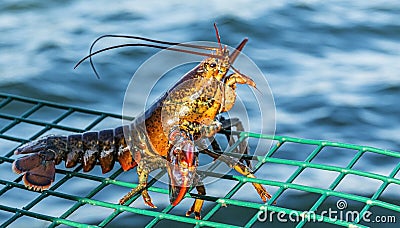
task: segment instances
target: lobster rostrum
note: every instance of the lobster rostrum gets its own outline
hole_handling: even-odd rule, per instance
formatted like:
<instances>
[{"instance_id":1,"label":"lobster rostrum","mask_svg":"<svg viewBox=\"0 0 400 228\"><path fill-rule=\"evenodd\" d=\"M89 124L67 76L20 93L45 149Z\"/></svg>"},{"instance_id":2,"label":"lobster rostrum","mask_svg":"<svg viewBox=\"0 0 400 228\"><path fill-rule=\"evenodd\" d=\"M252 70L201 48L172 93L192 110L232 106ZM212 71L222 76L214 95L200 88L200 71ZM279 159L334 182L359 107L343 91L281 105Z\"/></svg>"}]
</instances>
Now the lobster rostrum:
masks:
<instances>
[{"instance_id":1,"label":"lobster rostrum","mask_svg":"<svg viewBox=\"0 0 400 228\"><path fill-rule=\"evenodd\" d=\"M206 195L205 189L200 176L197 172L199 153L204 153L215 159L219 159L243 175L251 178L255 177L251 171L250 164L226 155L215 152L215 148L220 147L216 141L211 144L214 150L210 150L204 144L204 140L209 140L217 133L234 125L239 129L241 125L239 119L226 119L218 115L230 110L234 105L236 97L236 84L245 84L256 88L256 84L252 79L236 70L232 65L247 42L247 38L243 40L234 51L230 54L226 46L222 47L217 29L215 25L219 48L159 41L135 36L107 35L100 37L92 44L89 55L80 61L77 65L89 58L95 73L98 75L90 57L101 52L116 48L130 46L144 46L202 55L207 57L197 66L186 74L170 89L156 101L142 114L138 116L130 124L97 132L88 132L66 136L46 136L35 141L30 142L18 148L14 154L30 154L14 160L13 169L17 174L23 174L23 182L29 188L39 191L49 188L54 180L55 174L55 166L64 160L67 168L73 167L80 163L85 173L92 170L96 164L100 164L103 173L109 172L114 166L115 161L119 162L124 172L137 166L137 171L139 178L139 184L121 199L119 203L124 204L137 193L141 193L145 203L151 207L155 207L147 191L147 182L149 173L162 167L167 169L170 182L169 187L170 203L175 206L182 200L191 187L195 186L199 195ZM159 44L178 45L173 47L167 47L151 44L137 43L131 43L109 47L92 53L93 44L105 37L116 37L143 40ZM203 203L202 198L197 198L187 213L187 216L194 212L196 219L201 219L200 213ZM256 190L264 202L272 197L261 184L252 183ZM180 46L213 51L213 53L206 53L180 48ZM227 75L231 68L234 72ZM228 140L230 136L226 133Z\"/></svg>"}]
</instances>

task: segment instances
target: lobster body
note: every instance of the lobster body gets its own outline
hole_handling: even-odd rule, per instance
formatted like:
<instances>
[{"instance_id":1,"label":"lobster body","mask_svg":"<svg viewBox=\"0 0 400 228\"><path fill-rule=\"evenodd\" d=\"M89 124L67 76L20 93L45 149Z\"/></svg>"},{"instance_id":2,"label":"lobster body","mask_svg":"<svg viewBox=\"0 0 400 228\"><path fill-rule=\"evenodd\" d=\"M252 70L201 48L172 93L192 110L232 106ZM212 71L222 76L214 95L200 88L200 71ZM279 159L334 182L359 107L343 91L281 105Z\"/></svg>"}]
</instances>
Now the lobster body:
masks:
<instances>
[{"instance_id":1,"label":"lobster body","mask_svg":"<svg viewBox=\"0 0 400 228\"><path fill-rule=\"evenodd\" d=\"M184 76L170 89L155 102L143 113L135 118L130 124L97 132L88 132L66 136L48 136L26 144L16 150L14 154L30 154L14 161L13 170L17 173L22 173L24 183L27 187L37 190L43 190L48 188L54 180L55 172L55 166L64 160L67 168L73 167L81 162L84 173L92 170L96 164L100 164L103 174L113 169L115 161L119 162L123 170L126 171L136 166L139 177L139 185L121 199L120 204L124 203L136 193L141 192L146 204L155 208L146 190L148 173L158 168L167 168L170 180L170 200L172 205L177 205L184 197L191 186L195 185L199 194L204 195L205 191L197 172L199 150L195 141L209 138L221 130L221 124L217 119L218 114L228 111L233 107L236 97L236 84L245 84L255 87L255 83L248 77L238 72L227 75L231 65L247 41L246 38L230 56L226 48L215 49L216 53L213 57L208 57ZM249 177L254 177L249 167L228 157L215 154L209 151L209 155L215 158L221 157L223 161L236 170ZM197 199L187 214L194 212L196 218L200 220L200 211L203 203L202 199ZM271 197L261 184L253 184L263 201Z\"/></svg>"},{"instance_id":2,"label":"lobster body","mask_svg":"<svg viewBox=\"0 0 400 228\"><path fill-rule=\"evenodd\" d=\"M140 115L129 125L120 126L114 129L108 129L95 132L94 131L66 136L47 136L36 141L31 142L17 149L14 154L33 154L27 157L20 158L13 163L13 170L17 173L24 173L24 183L29 187L39 190L47 189L54 180L55 166L64 161L66 168L71 168L80 163L85 173L92 170L97 163L101 166L102 173L106 173L113 169L116 159L120 164L124 172L135 167L142 157L159 155L165 158L172 145L166 133L171 131L173 127L178 126L192 135L200 137L202 126L211 126L210 120L214 120L221 109L224 91L234 92L231 88L225 88L223 84L213 78L206 78L202 75L205 62L189 72L170 89L148 108L144 113ZM167 125L162 123L163 118L174 118L181 108L187 110L185 115L180 116L179 120ZM224 111L229 110L232 106L224 106ZM197 97L190 96L197 92ZM228 102L233 104L235 100Z\"/></svg>"}]
</instances>

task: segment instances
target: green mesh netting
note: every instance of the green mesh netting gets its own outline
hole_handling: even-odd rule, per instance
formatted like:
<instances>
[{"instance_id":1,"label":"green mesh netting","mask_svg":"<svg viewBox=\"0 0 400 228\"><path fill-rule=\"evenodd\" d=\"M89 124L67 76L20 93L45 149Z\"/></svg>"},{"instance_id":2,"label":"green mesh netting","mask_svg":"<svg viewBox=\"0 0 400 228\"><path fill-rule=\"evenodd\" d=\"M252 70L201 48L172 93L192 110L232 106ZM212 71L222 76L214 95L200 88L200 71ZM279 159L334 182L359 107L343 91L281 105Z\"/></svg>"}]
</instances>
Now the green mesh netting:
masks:
<instances>
[{"instance_id":1,"label":"green mesh netting","mask_svg":"<svg viewBox=\"0 0 400 228\"><path fill-rule=\"evenodd\" d=\"M95 128L118 126L121 118L132 119L118 115L0 93L0 171L2 175L0 179L0 227L17 227L24 223L39 224L51 227L62 225L77 227L100 227L125 224L129 221L132 226L144 226L182 225L220 227L265 226L269 223L282 225L282 217L293 226L316 225L315 220L321 223L352 227L363 227L378 225L376 219L378 214L385 219L386 224L398 225L400 220L399 185L400 153L398 152L351 144L240 132L234 132L240 138L231 148L231 152L242 140L248 140L250 144L260 141L267 143L272 141L273 145L265 156L256 156L251 158L257 162L253 168L257 179L243 177L234 172L221 176L220 190L208 192L206 196L197 195L194 190L186 195L186 199L176 207L163 203L157 210L144 207L138 202L139 196L130 199L131 206L117 205L118 200L122 195L110 197L113 187L126 192L137 185L120 177L124 175L121 169L115 168L112 172L102 176L100 172L82 173L80 166L70 170L58 166L55 182L49 190L39 193L26 189L18 175L11 174L11 168L13 151L23 143L49 133L62 133L83 132ZM202 221L183 215L193 201L188 198L203 198L206 202L202 212ZM252 188L251 183L262 183L273 195L272 199L264 204ZM149 183L149 194L156 194L168 199L168 188L164 185L157 186L157 181L153 178ZM90 181L91 185L84 195L66 189L79 189L80 185L72 186L73 180ZM94 215L85 214L86 207L99 207L99 213ZM58 211L46 211L46 205L61 205ZM324 213L332 208L342 213L334 216ZM211 170L202 173L206 178L218 175ZM265 212L269 217L266 221L260 220L261 212ZM366 222L365 218L370 213L374 213L373 221ZM348 203L347 207L338 208L338 200ZM358 212L350 218L343 216L348 211ZM165 174L164 170L157 170L156 178ZM296 221L290 220L296 212L299 216ZM372 158L378 164L369 164ZM15 199L17 195L21 195L21 201ZM135 171L131 171L131 176L136 175Z\"/></svg>"}]
</instances>

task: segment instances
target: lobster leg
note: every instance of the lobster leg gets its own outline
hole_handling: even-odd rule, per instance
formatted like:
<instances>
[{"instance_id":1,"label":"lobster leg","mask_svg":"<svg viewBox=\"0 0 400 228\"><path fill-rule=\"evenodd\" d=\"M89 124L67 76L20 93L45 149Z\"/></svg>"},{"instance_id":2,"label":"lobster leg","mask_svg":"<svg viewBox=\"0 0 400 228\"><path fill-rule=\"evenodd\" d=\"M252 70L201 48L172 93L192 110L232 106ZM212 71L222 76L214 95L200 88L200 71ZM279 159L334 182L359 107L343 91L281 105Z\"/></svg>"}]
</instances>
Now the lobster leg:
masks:
<instances>
[{"instance_id":1,"label":"lobster leg","mask_svg":"<svg viewBox=\"0 0 400 228\"><path fill-rule=\"evenodd\" d=\"M137 171L139 178L139 183L137 187L133 189L128 193L121 199L120 198L119 204L124 204L136 194L140 192L142 194L145 204L153 208L157 207L153 204L151 199L146 189L147 186L148 174L153 171L159 168L165 167L166 165L166 160L161 157L155 156L151 156L153 157L145 157L141 159L138 166Z\"/></svg>"},{"instance_id":2,"label":"lobster leg","mask_svg":"<svg viewBox=\"0 0 400 228\"><path fill-rule=\"evenodd\" d=\"M217 131L215 133L219 132L219 133L224 134L230 146L234 145L234 140L233 136L230 131L232 130L232 127L235 127L237 131L244 131L244 128L242 122L237 118L226 118L222 116L219 116L216 121L220 123L221 128ZM238 149L235 148L235 151L240 154L243 154L248 155L248 149L247 142L243 141L238 145ZM212 141L211 143L213 150L219 151L223 151L216 140L209 139ZM240 159L240 161L245 161L247 166L251 168L251 162L248 160ZM221 132L219 131L225 130L225 132Z\"/></svg>"},{"instance_id":3,"label":"lobster leg","mask_svg":"<svg viewBox=\"0 0 400 228\"><path fill-rule=\"evenodd\" d=\"M215 159L219 159L238 172L246 177L255 178L255 176L250 168L243 163L239 161L239 162L236 161L232 158L223 154L219 154L215 152L214 152L207 149L201 151L201 153L207 154ZM272 197L262 185L257 183L252 183L252 184L263 201L265 202Z\"/></svg>"},{"instance_id":4,"label":"lobster leg","mask_svg":"<svg viewBox=\"0 0 400 228\"><path fill-rule=\"evenodd\" d=\"M148 193L147 189L144 189L142 192L142 196L145 203L147 205L152 208L157 208L152 202L151 198Z\"/></svg>"},{"instance_id":5,"label":"lobster leg","mask_svg":"<svg viewBox=\"0 0 400 228\"><path fill-rule=\"evenodd\" d=\"M201 211L204 201L205 200L199 199L195 199L195 201L190 209L186 212L186 216L190 216L194 211L195 219L201 219ZM196 175L196 189L199 195L205 195L206 193L206 191L203 183L201 180L200 176L197 174Z\"/></svg>"}]
</instances>

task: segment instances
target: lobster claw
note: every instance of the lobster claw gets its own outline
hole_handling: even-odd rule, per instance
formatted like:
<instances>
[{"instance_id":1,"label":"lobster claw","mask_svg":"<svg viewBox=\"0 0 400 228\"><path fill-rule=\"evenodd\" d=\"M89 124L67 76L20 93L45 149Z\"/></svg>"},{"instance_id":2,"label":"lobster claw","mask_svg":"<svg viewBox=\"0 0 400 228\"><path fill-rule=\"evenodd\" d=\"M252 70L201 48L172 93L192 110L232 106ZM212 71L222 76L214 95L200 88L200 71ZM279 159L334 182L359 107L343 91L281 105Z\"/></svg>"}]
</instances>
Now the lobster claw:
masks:
<instances>
[{"instance_id":1,"label":"lobster claw","mask_svg":"<svg viewBox=\"0 0 400 228\"><path fill-rule=\"evenodd\" d=\"M170 201L171 205L175 206L182 200L192 184L195 177L198 164L197 162L198 158L198 152L195 151L194 142L186 137L186 133L180 132L181 133L177 136L172 148L169 152L167 158L168 162L167 165L167 169L169 176L170 183L169 188L169 193Z\"/></svg>"}]
</instances>

